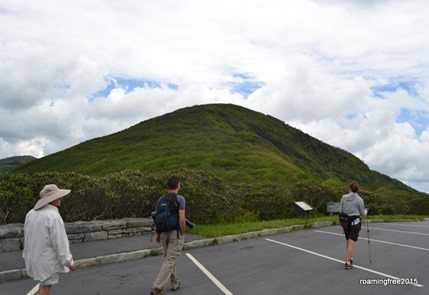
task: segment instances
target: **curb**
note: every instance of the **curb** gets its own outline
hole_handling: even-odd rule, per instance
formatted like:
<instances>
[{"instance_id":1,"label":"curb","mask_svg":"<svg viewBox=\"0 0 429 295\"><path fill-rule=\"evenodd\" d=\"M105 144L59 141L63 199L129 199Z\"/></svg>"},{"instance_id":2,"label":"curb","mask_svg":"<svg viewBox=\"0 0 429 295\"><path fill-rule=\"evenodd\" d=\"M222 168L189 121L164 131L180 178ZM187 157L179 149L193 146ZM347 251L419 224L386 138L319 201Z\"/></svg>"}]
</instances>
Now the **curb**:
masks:
<instances>
[{"instance_id":1,"label":"curb","mask_svg":"<svg viewBox=\"0 0 429 295\"><path fill-rule=\"evenodd\" d=\"M322 222L316 222L306 225L297 225L271 229L267 229L235 235L230 235L217 238L210 238L188 242L184 244L183 251L188 250L205 247L219 245L246 240L292 232L296 231L337 225L337 222L327 221ZM157 248L145 249L108 255L76 260L78 268L85 268L126 261L135 260L163 254L163 250L162 246ZM23 279L28 277L25 269L16 269L0 272L0 282L4 282L14 280ZM370 219L369 223L382 223L386 221L381 219Z\"/></svg>"}]
</instances>

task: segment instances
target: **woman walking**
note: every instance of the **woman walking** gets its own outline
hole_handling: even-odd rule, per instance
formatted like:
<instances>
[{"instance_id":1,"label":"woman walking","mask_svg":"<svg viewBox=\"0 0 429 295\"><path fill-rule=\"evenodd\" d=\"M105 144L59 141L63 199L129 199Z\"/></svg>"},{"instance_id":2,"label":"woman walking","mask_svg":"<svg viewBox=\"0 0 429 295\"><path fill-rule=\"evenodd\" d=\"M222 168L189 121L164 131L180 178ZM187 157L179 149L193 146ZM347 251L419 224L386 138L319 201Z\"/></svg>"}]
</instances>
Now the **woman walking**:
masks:
<instances>
[{"instance_id":1,"label":"woman walking","mask_svg":"<svg viewBox=\"0 0 429 295\"><path fill-rule=\"evenodd\" d=\"M345 237L347 241L346 248L346 256L345 269L353 269L353 256L355 247L355 243L358 239L359 233L361 229L361 221L360 216L366 216L368 212L368 209L364 207L364 201L357 193L359 190L359 186L357 182L353 182L349 185L350 193L343 195L340 204L340 223L344 231Z\"/></svg>"}]
</instances>

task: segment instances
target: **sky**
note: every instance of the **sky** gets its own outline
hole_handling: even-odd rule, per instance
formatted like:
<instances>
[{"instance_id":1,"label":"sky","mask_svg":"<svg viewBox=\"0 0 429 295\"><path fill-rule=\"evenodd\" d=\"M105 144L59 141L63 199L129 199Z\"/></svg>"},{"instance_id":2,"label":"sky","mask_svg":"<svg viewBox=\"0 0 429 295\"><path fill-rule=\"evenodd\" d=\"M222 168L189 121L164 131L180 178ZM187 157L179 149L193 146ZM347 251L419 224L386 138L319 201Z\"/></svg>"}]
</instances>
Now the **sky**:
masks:
<instances>
[{"instance_id":1,"label":"sky","mask_svg":"<svg viewBox=\"0 0 429 295\"><path fill-rule=\"evenodd\" d=\"M273 116L328 144L347 150L363 161L372 169L397 179L420 191L429 193L429 20L429 1L423 0L140 0L46 0L42 1L0 0L0 159L20 155L31 155L39 158L65 149L90 139L118 132L145 120L189 106L213 103L231 103Z\"/></svg>"}]
</instances>

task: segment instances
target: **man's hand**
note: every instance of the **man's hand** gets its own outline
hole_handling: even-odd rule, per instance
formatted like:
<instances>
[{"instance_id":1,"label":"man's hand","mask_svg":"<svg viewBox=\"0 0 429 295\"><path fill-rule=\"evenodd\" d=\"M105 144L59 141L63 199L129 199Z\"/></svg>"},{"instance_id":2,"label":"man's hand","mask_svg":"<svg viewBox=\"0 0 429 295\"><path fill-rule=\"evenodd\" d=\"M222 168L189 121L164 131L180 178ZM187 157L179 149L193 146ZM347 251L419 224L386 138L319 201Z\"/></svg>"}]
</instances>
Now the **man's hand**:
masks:
<instances>
[{"instance_id":1,"label":"man's hand","mask_svg":"<svg viewBox=\"0 0 429 295\"><path fill-rule=\"evenodd\" d=\"M161 239L159 234L157 232L156 237L156 241L157 243L161 243Z\"/></svg>"},{"instance_id":2,"label":"man's hand","mask_svg":"<svg viewBox=\"0 0 429 295\"><path fill-rule=\"evenodd\" d=\"M75 262L73 262L73 264L69 266L69 270L72 271L76 270L77 266L77 263Z\"/></svg>"}]
</instances>

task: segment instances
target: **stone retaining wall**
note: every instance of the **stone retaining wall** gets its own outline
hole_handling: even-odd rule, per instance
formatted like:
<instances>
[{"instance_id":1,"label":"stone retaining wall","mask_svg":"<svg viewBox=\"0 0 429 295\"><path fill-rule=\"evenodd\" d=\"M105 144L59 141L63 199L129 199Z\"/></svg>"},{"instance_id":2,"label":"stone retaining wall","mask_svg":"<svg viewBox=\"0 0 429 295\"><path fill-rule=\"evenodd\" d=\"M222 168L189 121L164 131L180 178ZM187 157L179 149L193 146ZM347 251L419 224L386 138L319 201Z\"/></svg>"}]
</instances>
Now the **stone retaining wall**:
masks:
<instances>
[{"instance_id":1,"label":"stone retaining wall","mask_svg":"<svg viewBox=\"0 0 429 295\"><path fill-rule=\"evenodd\" d=\"M78 243L101 240L112 239L143 234L144 233L151 233L152 219L142 218L124 218L126 219L91 221L81 221L70 223L65 223L66 230L70 243ZM19 251L23 249L24 239L24 235L23 224L9 224L0 226L0 253L2 252Z\"/></svg>"}]
</instances>

